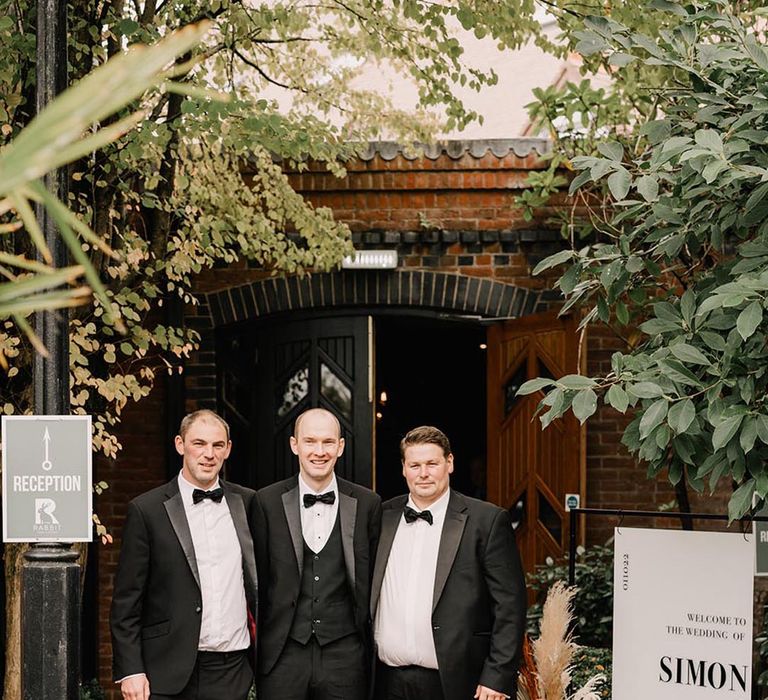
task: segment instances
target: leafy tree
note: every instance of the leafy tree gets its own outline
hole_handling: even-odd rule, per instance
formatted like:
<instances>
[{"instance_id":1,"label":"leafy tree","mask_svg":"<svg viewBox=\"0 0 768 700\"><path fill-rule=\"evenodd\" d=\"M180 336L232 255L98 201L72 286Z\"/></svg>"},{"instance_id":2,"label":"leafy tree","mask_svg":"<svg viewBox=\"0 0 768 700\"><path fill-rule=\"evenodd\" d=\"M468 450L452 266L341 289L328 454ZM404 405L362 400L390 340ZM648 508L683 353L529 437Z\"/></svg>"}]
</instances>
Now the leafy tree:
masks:
<instances>
[{"instance_id":1,"label":"leafy tree","mask_svg":"<svg viewBox=\"0 0 768 700\"><path fill-rule=\"evenodd\" d=\"M614 80L622 83L634 65L650 65L666 72L662 87L647 86L654 109L643 118L639 110L619 132L597 144L595 153L572 158L577 173L569 192L580 193L594 231L581 248L577 243L542 262L535 272L565 264L557 285L567 299L565 310L581 304L587 309L582 326L595 322L611 324L628 338L628 351L613 354L611 372L605 377L568 376L556 381L536 378L520 388L522 393L547 390L541 404L543 426L570 409L583 423L596 411L599 400L633 416L622 442L648 466L649 477L666 470L673 484L685 479L696 491L714 490L721 477L730 477L736 487L729 504L729 517L738 518L750 509L754 493L762 500L768 493L768 434L766 316L764 312L768 287L768 53L765 49L765 10L750 10L750 4L705 0L690 3L654 2L669 15L668 27L651 36L609 16L587 16L578 32L581 52L616 66Z\"/></svg>"},{"instance_id":2,"label":"leafy tree","mask_svg":"<svg viewBox=\"0 0 768 700\"><path fill-rule=\"evenodd\" d=\"M325 209L312 207L291 189L281 165L302 169L309 159L325 164L330 171L342 175L345 161L371 139L385 136L407 142L428 140L436 126L460 127L475 117L450 92L456 83L479 89L496 78L463 63L460 39L466 31L493 36L501 46L518 46L533 29L533 0L517 0L514 6L456 0L440 4L418 0L241 3L224 0L172 3L161 0L73 0L69 7L70 78L75 81L134 43L150 43L172 30L206 18L213 26L202 45L178 58L170 74L177 87L147 94L116 116L99 118L101 128L115 128L128 113L141 110L143 121L119 141L78 159L70 168L70 206L97 237L80 241L97 275L89 286L103 285L104 297L77 309L71 319L72 410L94 414L95 447L111 458L120 448L113 431L127 402L147 396L158 372L173 371L195 346L198 335L182 326L166 309L194 301L194 275L215 265L245 260L274 273L329 269L351 250L349 230ZM34 4L26 0L0 0L0 141L12 138L30 120L34 91ZM4 396L4 412L27 410L29 403L29 349L21 341L19 327L8 322L0 332L0 362L14 366ZM395 108L383 89L361 82L362 67L374 63L397 71L417 87L418 101L410 111ZM0 240L0 253L21 252L26 243L7 235ZM246 161L250 176L240 174Z\"/></svg>"}]
</instances>

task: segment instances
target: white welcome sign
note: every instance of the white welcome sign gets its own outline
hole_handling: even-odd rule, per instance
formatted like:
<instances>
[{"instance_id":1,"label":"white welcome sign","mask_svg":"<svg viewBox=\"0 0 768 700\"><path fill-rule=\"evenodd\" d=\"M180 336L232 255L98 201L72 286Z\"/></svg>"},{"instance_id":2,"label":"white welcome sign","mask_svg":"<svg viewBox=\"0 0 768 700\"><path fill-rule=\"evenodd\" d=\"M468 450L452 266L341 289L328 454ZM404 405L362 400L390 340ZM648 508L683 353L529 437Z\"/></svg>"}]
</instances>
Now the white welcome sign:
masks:
<instances>
[{"instance_id":1,"label":"white welcome sign","mask_svg":"<svg viewBox=\"0 0 768 700\"><path fill-rule=\"evenodd\" d=\"M615 530L613 652L613 700L669 700L708 699L749 700L751 692L754 546L752 534L636 529L622 527Z\"/></svg>"}]
</instances>

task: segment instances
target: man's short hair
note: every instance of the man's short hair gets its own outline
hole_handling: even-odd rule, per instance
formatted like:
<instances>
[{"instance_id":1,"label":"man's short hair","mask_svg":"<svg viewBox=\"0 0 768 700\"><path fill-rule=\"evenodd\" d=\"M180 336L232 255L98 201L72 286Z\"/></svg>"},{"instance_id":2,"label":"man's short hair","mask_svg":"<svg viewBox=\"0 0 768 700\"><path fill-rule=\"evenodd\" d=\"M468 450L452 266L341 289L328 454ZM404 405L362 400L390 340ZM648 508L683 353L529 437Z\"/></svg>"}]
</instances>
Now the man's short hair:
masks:
<instances>
[{"instance_id":1,"label":"man's short hair","mask_svg":"<svg viewBox=\"0 0 768 700\"><path fill-rule=\"evenodd\" d=\"M431 426L420 426L409 431L403 438L400 443L400 450L401 460L405 460L405 452L406 448L414 445L429 444L434 444L440 447L446 457L452 454L450 443L446 435L442 431L435 427Z\"/></svg>"},{"instance_id":2,"label":"man's short hair","mask_svg":"<svg viewBox=\"0 0 768 700\"><path fill-rule=\"evenodd\" d=\"M182 420L179 429L179 434L182 439L185 439L186 434L193 424L198 420L205 420L218 422L225 430L227 441L230 441L230 429L228 423L217 413L209 409L201 409L186 415Z\"/></svg>"}]
</instances>

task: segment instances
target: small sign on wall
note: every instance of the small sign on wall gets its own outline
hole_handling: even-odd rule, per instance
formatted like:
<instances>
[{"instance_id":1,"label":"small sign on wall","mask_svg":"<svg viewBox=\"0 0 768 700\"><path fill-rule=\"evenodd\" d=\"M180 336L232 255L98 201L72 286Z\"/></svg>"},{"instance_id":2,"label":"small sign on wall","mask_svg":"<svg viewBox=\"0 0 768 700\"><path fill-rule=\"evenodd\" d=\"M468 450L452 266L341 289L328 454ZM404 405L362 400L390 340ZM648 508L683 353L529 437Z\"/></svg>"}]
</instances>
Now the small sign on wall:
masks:
<instances>
[{"instance_id":1,"label":"small sign on wall","mask_svg":"<svg viewBox=\"0 0 768 700\"><path fill-rule=\"evenodd\" d=\"M573 509L580 507L580 494L568 493L565 496L564 503L565 511L569 512Z\"/></svg>"},{"instance_id":2,"label":"small sign on wall","mask_svg":"<svg viewBox=\"0 0 768 700\"><path fill-rule=\"evenodd\" d=\"M674 700L725 698L732 700L749 700L751 695L753 600L753 544L751 536L735 533L635 529L622 527L615 529L613 659L613 700Z\"/></svg>"},{"instance_id":3,"label":"small sign on wall","mask_svg":"<svg viewBox=\"0 0 768 700\"><path fill-rule=\"evenodd\" d=\"M2 474L3 542L69 542L92 541L92 465L91 416L2 416Z\"/></svg>"}]
</instances>

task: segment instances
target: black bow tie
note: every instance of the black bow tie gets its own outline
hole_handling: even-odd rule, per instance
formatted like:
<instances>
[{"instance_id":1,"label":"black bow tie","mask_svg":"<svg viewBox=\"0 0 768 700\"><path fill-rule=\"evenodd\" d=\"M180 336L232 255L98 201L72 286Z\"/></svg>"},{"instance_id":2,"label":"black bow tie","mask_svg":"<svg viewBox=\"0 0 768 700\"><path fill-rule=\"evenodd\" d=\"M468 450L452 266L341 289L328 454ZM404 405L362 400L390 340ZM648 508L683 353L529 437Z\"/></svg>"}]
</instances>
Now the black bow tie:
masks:
<instances>
[{"instance_id":1,"label":"black bow tie","mask_svg":"<svg viewBox=\"0 0 768 700\"><path fill-rule=\"evenodd\" d=\"M217 503L221 502L224 492L222 487L207 491L195 488L192 495L193 499L193 503L196 504L205 499L209 499Z\"/></svg>"},{"instance_id":2,"label":"black bow tie","mask_svg":"<svg viewBox=\"0 0 768 700\"><path fill-rule=\"evenodd\" d=\"M433 516L430 510L417 511L407 505L404 508L404 516L407 523L412 523L418 519L422 519L430 525L433 525Z\"/></svg>"},{"instance_id":3,"label":"black bow tie","mask_svg":"<svg viewBox=\"0 0 768 700\"><path fill-rule=\"evenodd\" d=\"M331 505L335 503L335 491L330 491L320 495L310 494L304 494L303 499L304 508L308 508L319 502L324 504Z\"/></svg>"}]
</instances>

